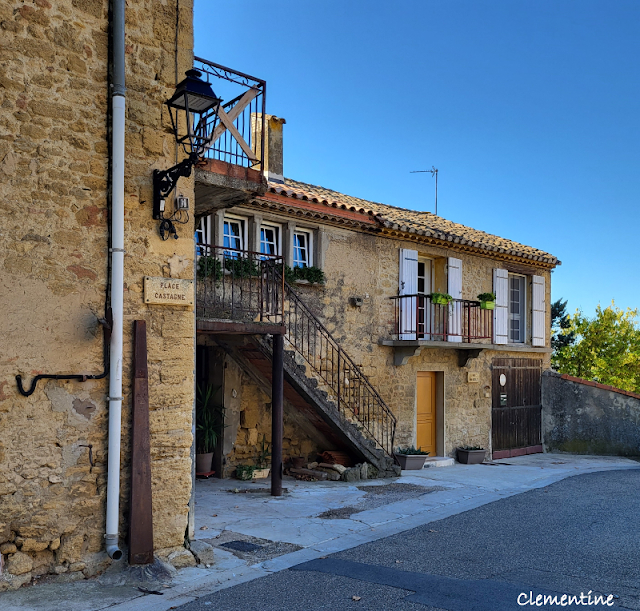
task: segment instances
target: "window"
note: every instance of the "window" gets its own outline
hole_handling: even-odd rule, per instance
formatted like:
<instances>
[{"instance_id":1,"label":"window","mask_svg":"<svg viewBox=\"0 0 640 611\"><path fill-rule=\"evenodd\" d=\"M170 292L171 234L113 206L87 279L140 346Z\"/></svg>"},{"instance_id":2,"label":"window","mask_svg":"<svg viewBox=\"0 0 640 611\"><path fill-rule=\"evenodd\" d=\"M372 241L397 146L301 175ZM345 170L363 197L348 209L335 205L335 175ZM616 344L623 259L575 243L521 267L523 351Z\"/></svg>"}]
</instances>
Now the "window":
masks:
<instances>
[{"instance_id":1,"label":"window","mask_svg":"<svg viewBox=\"0 0 640 611\"><path fill-rule=\"evenodd\" d=\"M281 254L280 239L280 226L268 224L263 224L260 228L260 253L267 255L277 255Z\"/></svg>"},{"instance_id":2,"label":"window","mask_svg":"<svg viewBox=\"0 0 640 611\"><path fill-rule=\"evenodd\" d=\"M425 339L430 339L430 335L427 335L431 328L432 313L431 308L425 297L417 297L418 334L418 338ZM431 260L419 258L417 266L417 291L418 295L430 295L431 291L432 264Z\"/></svg>"},{"instance_id":3,"label":"window","mask_svg":"<svg viewBox=\"0 0 640 611\"><path fill-rule=\"evenodd\" d=\"M293 235L293 267L311 267L313 263L312 261L311 248L312 246L311 233L304 231L295 231Z\"/></svg>"},{"instance_id":4,"label":"window","mask_svg":"<svg viewBox=\"0 0 640 611\"><path fill-rule=\"evenodd\" d=\"M223 246L227 248L239 250L244 250L244 238L245 224L244 220L229 218L225 218L223 225ZM240 256L241 253L225 251L225 255L229 257L236 258Z\"/></svg>"},{"instance_id":5,"label":"window","mask_svg":"<svg viewBox=\"0 0 640 611\"><path fill-rule=\"evenodd\" d=\"M526 296L526 289L525 276L509 274L509 341L515 343L524 343L526 338L525 328Z\"/></svg>"},{"instance_id":6,"label":"window","mask_svg":"<svg viewBox=\"0 0 640 611\"><path fill-rule=\"evenodd\" d=\"M196 254L199 255L212 254L209 248L204 248L203 245L209 245L213 244L213 240L211 238L211 216L206 216L201 219L200 222L195 231Z\"/></svg>"}]
</instances>

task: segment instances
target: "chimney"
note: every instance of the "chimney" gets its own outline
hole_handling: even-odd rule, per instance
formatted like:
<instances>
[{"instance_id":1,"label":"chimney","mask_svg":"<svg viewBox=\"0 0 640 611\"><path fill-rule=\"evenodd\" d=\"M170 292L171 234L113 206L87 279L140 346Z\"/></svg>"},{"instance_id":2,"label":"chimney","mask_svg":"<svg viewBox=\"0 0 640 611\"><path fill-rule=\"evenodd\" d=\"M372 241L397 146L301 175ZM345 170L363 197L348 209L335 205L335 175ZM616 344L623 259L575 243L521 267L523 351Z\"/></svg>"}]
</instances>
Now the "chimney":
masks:
<instances>
[{"instance_id":1,"label":"chimney","mask_svg":"<svg viewBox=\"0 0 640 611\"><path fill-rule=\"evenodd\" d=\"M266 113L265 118L264 159L263 172L268 181L284 183L283 168L283 126L287 120ZM260 158L260 146L262 134L262 130L261 113L254 113L251 118L255 121L254 135L255 133L254 150L256 155Z\"/></svg>"}]
</instances>

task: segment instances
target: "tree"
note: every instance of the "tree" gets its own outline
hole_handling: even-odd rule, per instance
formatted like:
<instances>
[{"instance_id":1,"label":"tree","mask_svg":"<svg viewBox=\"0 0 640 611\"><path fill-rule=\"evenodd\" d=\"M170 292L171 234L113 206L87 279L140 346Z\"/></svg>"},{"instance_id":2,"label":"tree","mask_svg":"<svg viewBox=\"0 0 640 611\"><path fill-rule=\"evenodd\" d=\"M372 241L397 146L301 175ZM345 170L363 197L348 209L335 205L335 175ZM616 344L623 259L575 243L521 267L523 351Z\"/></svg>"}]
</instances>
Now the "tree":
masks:
<instances>
[{"instance_id":1,"label":"tree","mask_svg":"<svg viewBox=\"0 0 640 611\"><path fill-rule=\"evenodd\" d=\"M571 322L569 316L566 311L567 301L559 299L551 304L551 322L552 330L551 345L554 351L564 348L575 343L576 336L575 332L571 328Z\"/></svg>"},{"instance_id":2,"label":"tree","mask_svg":"<svg viewBox=\"0 0 640 611\"><path fill-rule=\"evenodd\" d=\"M611 306L604 309L598 304L595 318L588 318L579 310L572 316L568 316L563 326L559 321L559 338L568 337L573 334L574 341L562 345L563 339L555 346L552 361L554 368L560 372L614 386L621 389L640 393L640 327L638 321L638 310L628 309L624 311L616 307L613 300Z\"/></svg>"}]
</instances>

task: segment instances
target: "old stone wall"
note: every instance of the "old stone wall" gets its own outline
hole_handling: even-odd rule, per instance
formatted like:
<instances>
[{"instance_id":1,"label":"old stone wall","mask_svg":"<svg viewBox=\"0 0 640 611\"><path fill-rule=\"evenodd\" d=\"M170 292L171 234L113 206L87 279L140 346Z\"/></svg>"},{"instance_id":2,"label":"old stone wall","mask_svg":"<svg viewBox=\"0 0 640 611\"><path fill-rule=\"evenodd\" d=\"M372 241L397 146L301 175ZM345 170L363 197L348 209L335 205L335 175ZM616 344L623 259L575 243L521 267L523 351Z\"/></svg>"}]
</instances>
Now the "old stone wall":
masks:
<instances>
[{"instance_id":1,"label":"old stone wall","mask_svg":"<svg viewBox=\"0 0 640 611\"><path fill-rule=\"evenodd\" d=\"M262 447L263 438L269 453L272 439L272 433L270 382L262 378L258 372L245 369L229 355L220 350L214 350L210 354L216 361L211 368L223 372L221 381L224 410L224 429L222 433L222 477L233 477L237 465L257 465ZM302 456L310 461L315 460L318 453L328 449L334 449L330 442L309 423L305 416L285 399L284 411L283 459L285 463L292 457ZM198 335L198 345L216 347L215 341L205 335ZM207 383L213 383L214 376L210 374ZM270 467L272 457L268 456L266 466Z\"/></svg>"},{"instance_id":2,"label":"old stone wall","mask_svg":"<svg viewBox=\"0 0 640 611\"><path fill-rule=\"evenodd\" d=\"M542 384L542 413L543 441L546 450L585 454L640 456L640 396L589 381L564 375L551 371L543 373Z\"/></svg>"},{"instance_id":3,"label":"old stone wall","mask_svg":"<svg viewBox=\"0 0 640 611\"><path fill-rule=\"evenodd\" d=\"M97 319L104 317L108 274L109 173L108 0L6 0L0 6L0 187L2 230L0 234L0 333L4 341L0 361L0 548L11 576L0 584L0 589L19 585L35 575L84 571L88 575L105 566L104 529L107 450L107 381L41 381L28 399L16 391L15 374L22 374L27 385L37 373L99 373L103 371L102 327ZM133 320L147 320L155 548L164 555L183 544L191 487L191 425L193 401L194 312L190 307L145 306L142 297L144 275L193 279L193 222L181 227L181 239L162 242L151 214L153 169L173 166L177 152L163 105L192 61L192 0L180 0L176 42L176 1L140 0L126 7L125 323L123 378L124 388L120 535L124 538L128 508L130 400ZM193 199L193 184L181 178L180 191Z\"/></svg>"},{"instance_id":4,"label":"old stone wall","mask_svg":"<svg viewBox=\"0 0 640 611\"><path fill-rule=\"evenodd\" d=\"M393 348L379 345L380 340L392 339L395 321L394 302L389 298L398 294L399 270L399 248L418 249L419 256L434 259L436 290L447 291L446 266L436 264L448 257L455 257L462 260L463 299L476 300L478 293L493 291L493 269L511 266L520 273L540 275L546 279L547 330L550 326L550 274L548 270L522 264L509 264L494 258L445 248L323 225L323 252L319 253L326 279L325 286L294 285L296 291L369 378L398 419L396 445L415 444L416 412L416 378L419 371L443 372L444 423L444 440L439 452L452 456L459 445L476 445L491 449L491 359L498 357L535 358L543 361L543 369L550 367L549 353L485 350L465 367L459 367L456 349L425 348L416 356L410 357L405 365L395 367ZM261 213L263 219L285 224L288 217ZM478 372L479 382L468 382L468 372ZM362 297L362 307L354 307L349 298ZM320 226L296 221L302 227L318 230ZM250 217L252 210L233 209L238 214ZM528 286L527 305L531 307L531 290ZM528 315L529 338L531 321Z\"/></svg>"}]
</instances>

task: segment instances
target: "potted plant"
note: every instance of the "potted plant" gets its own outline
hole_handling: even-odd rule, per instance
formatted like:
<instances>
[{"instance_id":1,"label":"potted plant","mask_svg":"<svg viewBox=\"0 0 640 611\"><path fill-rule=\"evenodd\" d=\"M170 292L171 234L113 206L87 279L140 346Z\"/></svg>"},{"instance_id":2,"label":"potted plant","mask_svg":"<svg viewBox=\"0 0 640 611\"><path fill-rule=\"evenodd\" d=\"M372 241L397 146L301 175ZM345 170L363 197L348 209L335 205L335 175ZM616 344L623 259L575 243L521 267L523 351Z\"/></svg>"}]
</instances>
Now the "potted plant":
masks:
<instances>
[{"instance_id":1,"label":"potted plant","mask_svg":"<svg viewBox=\"0 0 640 611\"><path fill-rule=\"evenodd\" d=\"M286 265L285 270L285 280L290 284L296 283L299 284L306 284L319 285L324 284L325 278L323 270L314 266L304 267L296 267L292 268Z\"/></svg>"},{"instance_id":2,"label":"potted plant","mask_svg":"<svg viewBox=\"0 0 640 611\"><path fill-rule=\"evenodd\" d=\"M395 453L395 457L399 463L402 470L417 470L422 469L429 453L413 446L402 448L398 448Z\"/></svg>"},{"instance_id":3,"label":"potted plant","mask_svg":"<svg viewBox=\"0 0 640 611\"><path fill-rule=\"evenodd\" d=\"M270 447L270 443L266 441L266 435L263 435L261 446L256 462L256 468L254 469L253 476L254 479L260 479L268 477L270 473L270 469L268 466L268 460L271 456Z\"/></svg>"},{"instance_id":4,"label":"potted plant","mask_svg":"<svg viewBox=\"0 0 640 611\"><path fill-rule=\"evenodd\" d=\"M434 304L443 305L447 305L454 300L452 296L446 293L441 293L435 292L430 295L431 301Z\"/></svg>"},{"instance_id":5,"label":"potted plant","mask_svg":"<svg viewBox=\"0 0 640 611\"><path fill-rule=\"evenodd\" d=\"M247 481L253 479L255 468L253 465L238 465L236 468L236 478L240 480Z\"/></svg>"},{"instance_id":6,"label":"potted plant","mask_svg":"<svg viewBox=\"0 0 640 611\"><path fill-rule=\"evenodd\" d=\"M204 389L198 386L197 391L196 418L196 473L211 473L213 452L216 447L221 426L223 426L223 413L224 407L212 404L212 398L219 388L209 385Z\"/></svg>"},{"instance_id":7,"label":"potted plant","mask_svg":"<svg viewBox=\"0 0 640 611\"><path fill-rule=\"evenodd\" d=\"M459 463L466 464L479 464L483 463L485 456L485 450L478 446L464 446L457 448L457 457Z\"/></svg>"},{"instance_id":8,"label":"potted plant","mask_svg":"<svg viewBox=\"0 0 640 611\"><path fill-rule=\"evenodd\" d=\"M496 297L495 293L482 293L477 296L477 298L480 302L481 309L490 310L494 310L495 306L495 301Z\"/></svg>"}]
</instances>

